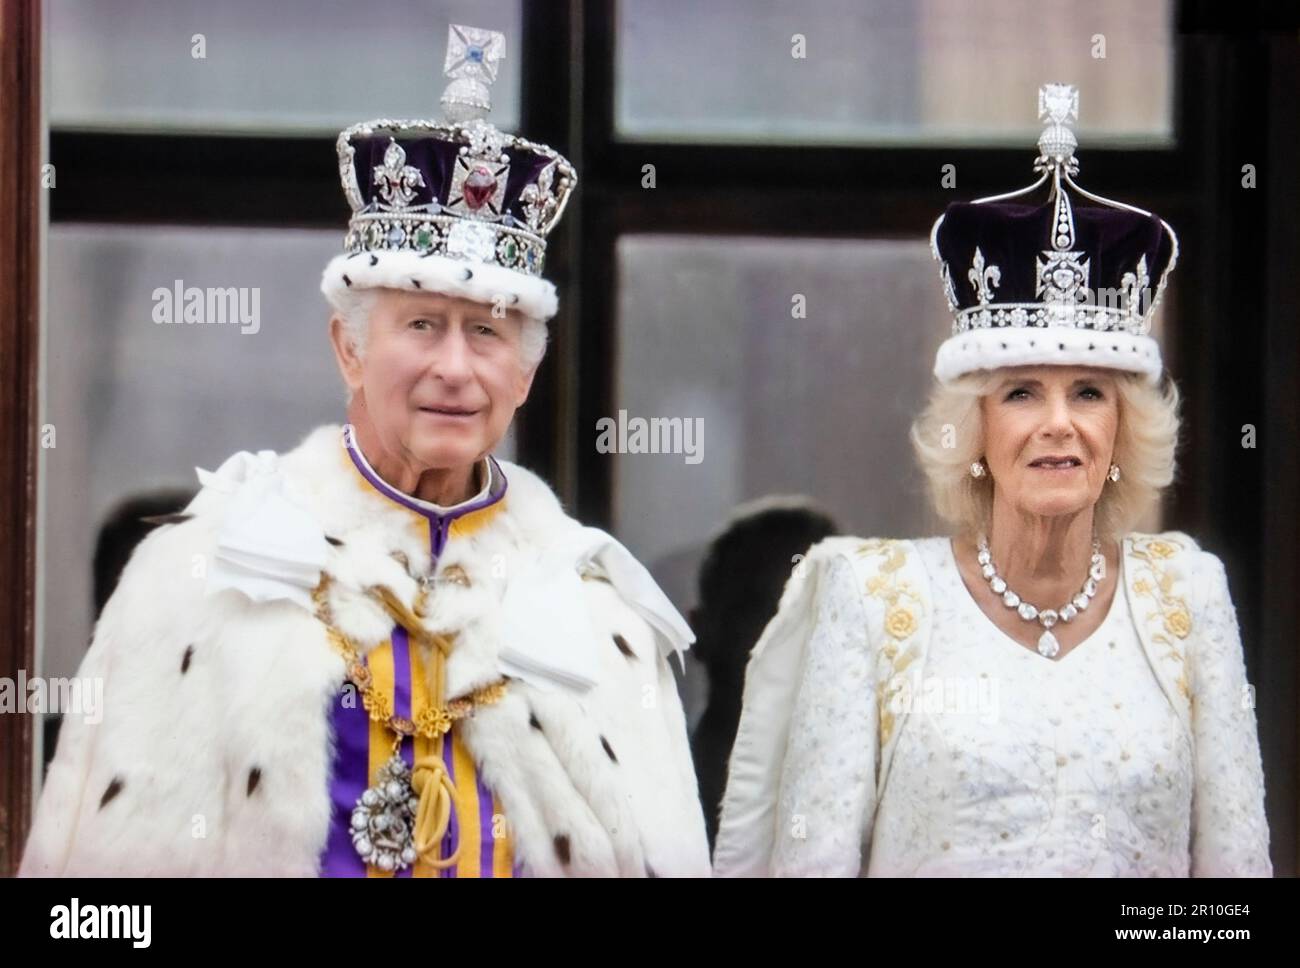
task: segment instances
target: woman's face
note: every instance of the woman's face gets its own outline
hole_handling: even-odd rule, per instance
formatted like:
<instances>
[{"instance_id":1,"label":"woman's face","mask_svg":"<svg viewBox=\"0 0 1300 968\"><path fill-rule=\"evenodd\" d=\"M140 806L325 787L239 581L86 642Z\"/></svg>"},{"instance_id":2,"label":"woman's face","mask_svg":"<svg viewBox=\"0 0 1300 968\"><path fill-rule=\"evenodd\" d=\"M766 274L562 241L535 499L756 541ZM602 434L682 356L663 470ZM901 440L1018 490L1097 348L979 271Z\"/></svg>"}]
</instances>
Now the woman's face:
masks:
<instances>
[{"instance_id":1,"label":"woman's face","mask_svg":"<svg viewBox=\"0 0 1300 968\"><path fill-rule=\"evenodd\" d=\"M1112 459L1119 422L1119 398L1114 374L1104 369L1066 366L1010 367L999 372L1003 379L981 400L985 437L984 459L993 482L995 503L1002 502L1020 514L1050 517L1077 513L1094 505L1100 497Z\"/></svg>"}]
</instances>

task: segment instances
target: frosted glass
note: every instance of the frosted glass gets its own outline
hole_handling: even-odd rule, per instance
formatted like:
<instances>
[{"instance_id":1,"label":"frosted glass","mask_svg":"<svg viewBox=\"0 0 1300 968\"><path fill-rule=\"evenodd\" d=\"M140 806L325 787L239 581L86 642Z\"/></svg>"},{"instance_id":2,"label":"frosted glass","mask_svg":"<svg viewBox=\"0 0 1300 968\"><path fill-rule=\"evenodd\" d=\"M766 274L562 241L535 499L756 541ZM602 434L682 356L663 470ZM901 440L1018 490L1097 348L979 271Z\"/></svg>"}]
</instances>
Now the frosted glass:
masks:
<instances>
[{"instance_id":1,"label":"frosted glass","mask_svg":"<svg viewBox=\"0 0 1300 968\"><path fill-rule=\"evenodd\" d=\"M931 527L906 433L928 394L934 352L952 325L927 243L920 240L804 240L636 235L623 237L618 244L619 285L615 407L631 416L702 419L702 460L691 465L683 454L613 454L614 523L618 536L651 567L683 608L694 602L695 567L710 534L739 502L772 493L805 493L823 503L845 528L864 534L912 536ZM806 318L792 318L798 296L806 301Z\"/></svg>"},{"instance_id":2,"label":"frosted glass","mask_svg":"<svg viewBox=\"0 0 1300 968\"><path fill-rule=\"evenodd\" d=\"M627 140L829 143L1011 143L1032 145L1041 129L1036 120L1036 92L1043 82L1073 83L1081 89L1080 142L1166 144L1172 139L1173 24L1171 3L1124 0L820 0L794 4L781 0L618 0L615 112L617 133ZM804 36L804 58L793 57L795 34Z\"/></svg>"},{"instance_id":3,"label":"frosted glass","mask_svg":"<svg viewBox=\"0 0 1300 968\"><path fill-rule=\"evenodd\" d=\"M52 128L319 134L375 117L439 118L448 23L459 23L503 31L507 38L507 54L493 88L495 124L510 131L518 125L521 48L520 3L503 0L386 0L382 3L358 3L342 0L225 0L46 0ZM206 57L192 57L192 37L203 34Z\"/></svg>"}]
</instances>

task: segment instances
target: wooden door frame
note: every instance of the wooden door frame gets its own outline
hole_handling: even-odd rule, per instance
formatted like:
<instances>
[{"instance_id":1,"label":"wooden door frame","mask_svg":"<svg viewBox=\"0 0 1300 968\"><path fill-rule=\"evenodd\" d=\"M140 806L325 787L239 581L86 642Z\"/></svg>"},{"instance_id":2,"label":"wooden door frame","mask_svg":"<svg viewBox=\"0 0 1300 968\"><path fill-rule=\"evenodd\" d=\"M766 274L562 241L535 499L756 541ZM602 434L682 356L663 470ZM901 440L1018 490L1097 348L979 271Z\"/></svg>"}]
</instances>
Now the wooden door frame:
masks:
<instances>
[{"instance_id":1,"label":"wooden door frame","mask_svg":"<svg viewBox=\"0 0 1300 968\"><path fill-rule=\"evenodd\" d=\"M0 0L0 335L0 426L4 431L3 460L0 464L0 489L6 496L0 510L0 621L0 675L16 681L20 670L34 669L36 518L36 427L38 391L42 160L41 77L41 0ZM19 862L31 811L33 717L23 711L0 715L0 875L12 874Z\"/></svg>"}]
</instances>

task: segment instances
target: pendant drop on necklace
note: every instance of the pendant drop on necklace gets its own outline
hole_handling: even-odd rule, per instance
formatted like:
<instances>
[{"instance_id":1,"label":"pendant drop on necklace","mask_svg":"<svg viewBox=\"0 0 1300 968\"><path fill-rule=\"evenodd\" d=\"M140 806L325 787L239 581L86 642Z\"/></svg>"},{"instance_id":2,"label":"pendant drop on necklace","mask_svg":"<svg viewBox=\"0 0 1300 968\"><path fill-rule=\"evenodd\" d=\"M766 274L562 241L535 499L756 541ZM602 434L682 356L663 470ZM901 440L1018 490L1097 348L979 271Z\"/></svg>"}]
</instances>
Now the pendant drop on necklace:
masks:
<instances>
[{"instance_id":1,"label":"pendant drop on necklace","mask_svg":"<svg viewBox=\"0 0 1300 968\"><path fill-rule=\"evenodd\" d=\"M1046 630L1038 640L1037 650L1042 655L1048 658L1053 658L1059 651L1059 642L1050 630Z\"/></svg>"},{"instance_id":2,"label":"pendant drop on necklace","mask_svg":"<svg viewBox=\"0 0 1300 968\"><path fill-rule=\"evenodd\" d=\"M1068 623L1089 606L1105 573L1105 560L1101 552L1099 539L1094 534L1088 576L1080 592L1060 609L1040 609L1024 600L1007 586L1006 581L999 575L993 562L986 535L980 534L977 543L977 560L984 576L993 592L1001 597L1004 605L1015 609L1024 621L1037 621L1045 630L1038 640L1037 651L1046 658L1052 659L1060 652L1060 643L1050 630L1058 621Z\"/></svg>"},{"instance_id":3,"label":"pendant drop on necklace","mask_svg":"<svg viewBox=\"0 0 1300 968\"><path fill-rule=\"evenodd\" d=\"M411 769L399 754L392 757L376 774L376 784L365 790L357 801L351 817L351 831L354 847L364 862L387 872L401 871L415 863L417 856L413 840L414 822L418 807L418 799L412 786Z\"/></svg>"}]
</instances>

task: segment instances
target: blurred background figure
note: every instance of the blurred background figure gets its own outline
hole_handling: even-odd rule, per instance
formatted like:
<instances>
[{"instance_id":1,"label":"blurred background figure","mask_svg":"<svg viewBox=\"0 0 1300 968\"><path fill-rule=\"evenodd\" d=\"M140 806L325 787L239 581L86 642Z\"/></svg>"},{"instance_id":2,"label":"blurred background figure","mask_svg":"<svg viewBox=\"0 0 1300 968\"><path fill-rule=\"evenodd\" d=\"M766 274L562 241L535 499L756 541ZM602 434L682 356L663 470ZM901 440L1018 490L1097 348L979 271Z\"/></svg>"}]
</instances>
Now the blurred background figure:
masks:
<instances>
[{"instance_id":1,"label":"blurred background figure","mask_svg":"<svg viewBox=\"0 0 1300 968\"><path fill-rule=\"evenodd\" d=\"M132 495L121 502L107 515L98 533L93 560L93 581L94 615L97 619L114 590L126 565L138 544L156 527L173 521L175 515L180 515L197 493L193 488L169 487Z\"/></svg>"},{"instance_id":2,"label":"blurred background figure","mask_svg":"<svg viewBox=\"0 0 1300 968\"><path fill-rule=\"evenodd\" d=\"M717 830L717 813L725 786L727 765L740 716L745 668L750 652L768 622L776 612L783 589L793 567L812 544L840 532L836 522L809 498L798 496L767 496L738 506L709 545L699 573L698 604L689 617L698 639L691 651L708 672L708 701L692 736L691 745L711 849Z\"/></svg>"},{"instance_id":3,"label":"blurred background figure","mask_svg":"<svg viewBox=\"0 0 1300 968\"><path fill-rule=\"evenodd\" d=\"M161 488L130 496L118 504L106 517L98 533L93 560L93 590L94 616L96 620L116 587L119 579L137 545L155 528L168 522L188 505L196 493L192 488ZM53 758L62 714L51 712L45 714L42 727L44 736L43 775Z\"/></svg>"}]
</instances>

